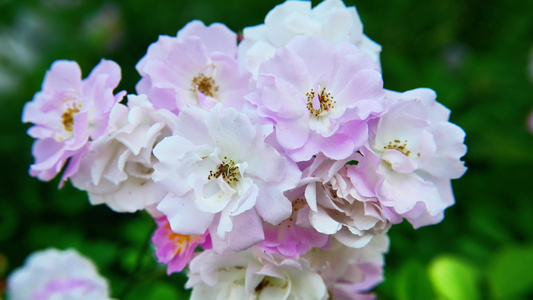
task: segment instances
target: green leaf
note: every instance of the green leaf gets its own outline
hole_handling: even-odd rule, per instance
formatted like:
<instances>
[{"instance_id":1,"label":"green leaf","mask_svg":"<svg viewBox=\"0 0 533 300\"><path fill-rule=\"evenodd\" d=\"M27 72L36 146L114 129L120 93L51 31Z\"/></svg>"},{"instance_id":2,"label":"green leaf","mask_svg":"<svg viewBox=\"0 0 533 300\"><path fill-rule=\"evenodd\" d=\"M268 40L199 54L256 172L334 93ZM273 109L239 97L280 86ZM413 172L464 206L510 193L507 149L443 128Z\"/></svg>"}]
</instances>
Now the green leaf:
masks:
<instances>
[{"instance_id":1,"label":"green leaf","mask_svg":"<svg viewBox=\"0 0 533 300\"><path fill-rule=\"evenodd\" d=\"M454 256L439 256L431 262L428 270L431 282L439 299L462 300L471 300L480 299L480 292L478 288L479 273L476 269L466 262Z\"/></svg>"},{"instance_id":2,"label":"green leaf","mask_svg":"<svg viewBox=\"0 0 533 300\"><path fill-rule=\"evenodd\" d=\"M87 256L91 258L91 260L101 267L103 268L107 268L115 262L119 253L119 249L117 244L108 241L102 240L84 240L82 248L78 249Z\"/></svg>"},{"instance_id":3,"label":"green leaf","mask_svg":"<svg viewBox=\"0 0 533 300\"><path fill-rule=\"evenodd\" d=\"M19 216L16 211L12 206L8 205L9 201L0 198L0 241L5 241L12 237L17 232L17 228L19 224Z\"/></svg>"},{"instance_id":4,"label":"green leaf","mask_svg":"<svg viewBox=\"0 0 533 300\"><path fill-rule=\"evenodd\" d=\"M533 293L533 273L531 269L533 265L533 245L525 247L510 247L497 254L489 266L488 274L488 278L491 295L496 299L519 299L529 294Z\"/></svg>"},{"instance_id":5,"label":"green leaf","mask_svg":"<svg viewBox=\"0 0 533 300\"><path fill-rule=\"evenodd\" d=\"M421 300L434 299L432 287L424 266L420 261L412 260L403 264L396 275L395 284L396 296L398 300Z\"/></svg>"},{"instance_id":6,"label":"green leaf","mask_svg":"<svg viewBox=\"0 0 533 300\"><path fill-rule=\"evenodd\" d=\"M120 228L122 237L126 240L134 244L141 244L145 242L149 233L150 237L153 231L154 231L156 226L153 218L146 214L140 214L127 222L123 223Z\"/></svg>"},{"instance_id":7,"label":"green leaf","mask_svg":"<svg viewBox=\"0 0 533 300\"><path fill-rule=\"evenodd\" d=\"M352 161L349 161L345 164L348 165L358 165L359 162L355 160L350 160Z\"/></svg>"},{"instance_id":8,"label":"green leaf","mask_svg":"<svg viewBox=\"0 0 533 300\"><path fill-rule=\"evenodd\" d=\"M39 226L35 226L29 229L28 238L31 248L36 249L42 249L52 247L63 249L72 248L81 249L83 244L84 238L83 233L77 228L66 226L63 224L39 224Z\"/></svg>"},{"instance_id":9,"label":"green leaf","mask_svg":"<svg viewBox=\"0 0 533 300\"><path fill-rule=\"evenodd\" d=\"M147 298L148 299L183 299L180 295L178 288L174 286L164 282L157 282L155 283L154 283L150 290L150 292Z\"/></svg>"}]
</instances>

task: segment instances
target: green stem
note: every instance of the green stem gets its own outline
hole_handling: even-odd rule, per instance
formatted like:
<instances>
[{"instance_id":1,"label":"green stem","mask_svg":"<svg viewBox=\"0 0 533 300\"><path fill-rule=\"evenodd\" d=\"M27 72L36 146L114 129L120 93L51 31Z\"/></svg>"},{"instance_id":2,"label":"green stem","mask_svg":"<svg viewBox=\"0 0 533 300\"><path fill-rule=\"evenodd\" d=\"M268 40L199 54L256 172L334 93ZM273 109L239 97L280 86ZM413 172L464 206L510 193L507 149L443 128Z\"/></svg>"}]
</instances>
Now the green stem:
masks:
<instances>
[{"instance_id":1,"label":"green stem","mask_svg":"<svg viewBox=\"0 0 533 300\"><path fill-rule=\"evenodd\" d=\"M145 276L140 276L139 271L140 272L143 266L143 262L145 255L146 255L151 243L151 238L154 230L155 229L151 228L139 251L135 265L133 270L128 277L128 278L124 287L119 295L118 299L122 299L129 294L132 289L146 278ZM153 271L150 273L154 273ZM149 279L152 280L152 278Z\"/></svg>"}]
</instances>

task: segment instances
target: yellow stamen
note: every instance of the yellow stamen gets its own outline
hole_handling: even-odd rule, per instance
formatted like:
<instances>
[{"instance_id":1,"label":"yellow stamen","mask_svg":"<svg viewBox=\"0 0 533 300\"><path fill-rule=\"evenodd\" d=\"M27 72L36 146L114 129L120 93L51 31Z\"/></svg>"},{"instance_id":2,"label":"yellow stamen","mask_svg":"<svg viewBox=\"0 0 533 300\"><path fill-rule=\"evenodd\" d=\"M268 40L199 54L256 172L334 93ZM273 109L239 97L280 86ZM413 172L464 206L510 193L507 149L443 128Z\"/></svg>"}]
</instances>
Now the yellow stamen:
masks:
<instances>
[{"instance_id":1,"label":"yellow stamen","mask_svg":"<svg viewBox=\"0 0 533 300\"><path fill-rule=\"evenodd\" d=\"M310 92L306 93L307 101L306 100L307 108L312 115L318 116L324 112L334 108L336 102L331 94L331 93L326 92L326 88L323 88L319 91L318 98L320 105L320 109L315 109L313 104L313 100L315 96L315 92L312 88Z\"/></svg>"},{"instance_id":2,"label":"yellow stamen","mask_svg":"<svg viewBox=\"0 0 533 300\"><path fill-rule=\"evenodd\" d=\"M69 107L62 115L62 123L65 130L69 132L73 132L74 119L74 115L75 115L80 111L74 103L73 107Z\"/></svg>"},{"instance_id":3,"label":"yellow stamen","mask_svg":"<svg viewBox=\"0 0 533 300\"><path fill-rule=\"evenodd\" d=\"M203 74L204 73L200 73L195 77L193 78L191 87L191 91L195 93L196 93L197 90L204 94L205 95L211 97L215 97L216 93L218 92L219 88L215 83L215 81L212 77L208 77Z\"/></svg>"}]
</instances>

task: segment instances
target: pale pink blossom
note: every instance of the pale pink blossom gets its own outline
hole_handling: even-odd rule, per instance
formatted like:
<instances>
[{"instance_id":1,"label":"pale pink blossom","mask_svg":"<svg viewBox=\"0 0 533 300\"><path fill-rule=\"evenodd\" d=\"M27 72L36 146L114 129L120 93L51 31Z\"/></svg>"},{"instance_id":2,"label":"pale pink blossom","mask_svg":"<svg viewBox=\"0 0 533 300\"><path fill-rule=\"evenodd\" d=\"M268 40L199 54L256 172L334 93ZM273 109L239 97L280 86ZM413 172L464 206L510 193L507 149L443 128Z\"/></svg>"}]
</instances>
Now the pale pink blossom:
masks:
<instances>
[{"instance_id":1,"label":"pale pink blossom","mask_svg":"<svg viewBox=\"0 0 533 300\"><path fill-rule=\"evenodd\" d=\"M166 264L167 266L167 275L176 272L181 272L193 257L196 247L200 245L204 250L211 249L211 240L208 232L206 232L202 235L181 235L173 232L167 219L165 216L155 219L157 227L151 239L156 248L155 253L159 263Z\"/></svg>"},{"instance_id":2,"label":"pale pink blossom","mask_svg":"<svg viewBox=\"0 0 533 300\"><path fill-rule=\"evenodd\" d=\"M99 275L95 266L91 261L81 255L76 251L71 249L62 251L54 249L48 249L33 253L26 260L24 266L15 270L8 276L7 283L7 294L11 300L67 300L71 299L88 300L104 300L111 299L109 295L110 292L107 281Z\"/></svg>"},{"instance_id":3,"label":"pale pink blossom","mask_svg":"<svg viewBox=\"0 0 533 300\"><path fill-rule=\"evenodd\" d=\"M159 40L150 46L147 53L139 62L136 67L142 78L136 87L138 93L147 94L156 108L165 108L177 114L184 106L189 105L199 106L209 110L219 102L228 107L233 107L240 110L244 104L243 97L248 91L250 74L239 69L237 58L237 35L221 23L215 23L207 27L200 21L192 21L179 31L176 37L160 36Z\"/></svg>"},{"instance_id":4,"label":"pale pink blossom","mask_svg":"<svg viewBox=\"0 0 533 300\"><path fill-rule=\"evenodd\" d=\"M318 248L312 249L302 257L308 260L312 269L316 270L323 280L332 299L343 300L358 300L375 299L375 295L368 293L370 290L383 280L384 254L388 252L389 248L389 237L385 234L378 234L372 241L362 248L352 248L336 242L329 249L325 250Z\"/></svg>"},{"instance_id":5,"label":"pale pink blossom","mask_svg":"<svg viewBox=\"0 0 533 300\"><path fill-rule=\"evenodd\" d=\"M111 113L109 125L107 133L92 142L87 152L82 158L78 172L70 178L74 186L88 192L90 201L93 205L105 203L112 209L118 212L132 212L144 209L151 205L156 205L166 195L166 191L151 179L154 164L159 162L152 153L153 147L165 137L171 135L176 124L177 117L167 110L154 108L145 95L128 95L128 106L120 104L114 107Z\"/></svg>"},{"instance_id":6,"label":"pale pink blossom","mask_svg":"<svg viewBox=\"0 0 533 300\"><path fill-rule=\"evenodd\" d=\"M309 218L313 227L321 233L333 235L342 243L350 247L361 248L367 245L374 236L387 232L391 225L385 216L375 193L375 188L381 179L375 174L380 162L379 157L364 148L343 160L335 161L318 154L310 166L304 171L302 181L305 185L305 198L310 207Z\"/></svg>"},{"instance_id":7,"label":"pale pink blossom","mask_svg":"<svg viewBox=\"0 0 533 300\"><path fill-rule=\"evenodd\" d=\"M388 100L389 110L379 120L372 129L370 143L371 149L383 159L377 171L383 178L377 189L378 198L389 220L394 223L400 222L404 217L416 227L437 223L442 220L444 209L454 203L450 179L459 178L466 170L464 162L459 159L465 154L467 149L464 143L465 133L459 126L448 122L450 111L437 101L435 92L429 89L416 89L404 93L388 92Z\"/></svg>"},{"instance_id":8,"label":"pale pink blossom","mask_svg":"<svg viewBox=\"0 0 533 300\"><path fill-rule=\"evenodd\" d=\"M322 279L317 272L311 269L308 262L303 259L290 259L266 253L256 247L244 251L234 252L229 249L221 254L211 250L205 251L193 259L190 264L189 279L186 284L186 288L192 288L191 299L225 299L229 300L252 299L269 299L276 300L293 299L320 300L328 298L326 287Z\"/></svg>"},{"instance_id":9,"label":"pale pink blossom","mask_svg":"<svg viewBox=\"0 0 533 300\"><path fill-rule=\"evenodd\" d=\"M90 139L94 140L104 134L108 123L109 114L113 106L123 98L125 91L114 95L113 91L117 86L121 78L120 67L114 62L107 60L102 60L92 71L86 79L81 79L81 71L77 63L70 61L56 61L46 75L40 92L36 93L32 101L24 106L22 118L23 122L29 122L35 124L28 131L29 135L37 139L31 149L36 162L30 167L30 174L44 181L48 181L54 178L63 168L69 159L68 165L62 176L63 181L76 173L81 155L86 151Z\"/></svg>"},{"instance_id":10,"label":"pale pink blossom","mask_svg":"<svg viewBox=\"0 0 533 300\"><path fill-rule=\"evenodd\" d=\"M201 235L209 228L212 235L217 235L219 239L225 240L228 233L231 240L230 247L239 250L247 248L263 239L263 233L260 224L262 220L274 225L278 224L289 216L292 211L291 202L282 194L297 185L301 174L296 165L283 157L271 146L264 142L264 138L273 131L269 125L252 125L247 115L241 113L231 108L222 113L222 105L218 105L209 112L193 106L184 108L180 113L174 135L163 139L154 149L154 154L159 161L154 167L153 180L170 192L156 207L168 217L172 230L177 233L187 235ZM249 239L247 243L239 243Z\"/></svg>"},{"instance_id":11,"label":"pale pink blossom","mask_svg":"<svg viewBox=\"0 0 533 300\"><path fill-rule=\"evenodd\" d=\"M370 56L372 60L379 65L379 54L381 50L381 46L369 39L363 32L363 26L355 7L348 7L340 0L325 0L312 9L310 1L287 1L278 5L266 15L264 23L256 26L244 28L243 33L244 40L239 44L239 55L240 63L248 69L257 77L257 72L261 64L273 56L277 49L286 45L293 38L300 35L309 36L318 36L325 39L334 44L345 42L352 43Z\"/></svg>"},{"instance_id":12,"label":"pale pink blossom","mask_svg":"<svg viewBox=\"0 0 533 300\"><path fill-rule=\"evenodd\" d=\"M368 139L368 121L379 116L383 110L382 102L384 95L382 79L376 64L366 54L361 52L353 45L346 43L335 45L317 37L298 36L292 39L285 47L278 49L274 57L261 66L257 83L258 91L249 95L248 99L257 106L258 116L266 122L272 122L276 128L274 133L279 144L290 158L296 161L305 161L311 159L316 153L322 153L333 159L344 159L361 147Z\"/></svg>"},{"instance_id":13,"label":"pale pink blossom","mask_svg":"<svg viewBox=\"0 0 533 300\"><path fill-rule=\"evenodd\" d=\"M264 225L265 240L260 243L259 247L269 253L279 253L286 257L290 257L295 258L302 254L306 253L311 247L328 247L331 240L330 236L319 232L312 227L309 221L309 208L303 196L303 189L297 189L295 194L293 191L286 193L291 198L293 210L291 216L275 226L268 223Z\"/></svg>"}]
</instances>

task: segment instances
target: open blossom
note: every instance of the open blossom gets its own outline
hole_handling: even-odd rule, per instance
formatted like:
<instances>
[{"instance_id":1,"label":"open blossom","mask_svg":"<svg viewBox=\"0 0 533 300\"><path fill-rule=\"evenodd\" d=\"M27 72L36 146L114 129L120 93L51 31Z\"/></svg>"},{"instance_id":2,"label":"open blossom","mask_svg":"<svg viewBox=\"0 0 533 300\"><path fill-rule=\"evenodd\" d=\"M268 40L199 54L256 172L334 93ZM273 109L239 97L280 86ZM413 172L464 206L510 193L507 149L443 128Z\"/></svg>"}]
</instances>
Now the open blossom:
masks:
<instances>
[{"instance_id":1,"label":"open blossom","mask_svg":"<svg viewBox=\"0 0 533 300\"><path fill-rule=\"evenodd\" d=\"M229 246L238 250L247 248L263 239L263 233L260 224L261 219L271 224L278 224L289 216L292 211L291 202L282 194L297 185L301 174L296 165L285 159L271 146L265 143L264 138L273 130L267 125L252 125L246 115L231 109L221 112L222 107L218 105L209 112L196 107L186 107L180 112L174 135L163 139L154 149L154 154L160 162L154 166L152 178L170 193L156 207L168 217L172 230L177 233L188 235L202 235L209 227L212 235L216 234L221 240L230 241Z\"/></svg>"},{"instance_id":2,"label":"open blossom","mask_svg":"<svg viewBox=\"0 0 533 300\"><path fill-rule=\"evenodd\" d=\"M383 206L388 208L386 212L389 219L395 223L405 218L416 227L437 223L442 220L444 209L454 203L450 179L459 178L466 170L464 163L459 159L465 154L467 149L464 143L465 133L461 128L449 122L449 110L436 101L436 95L434 91L422 88L401 93L388 92L389 111L379 119L371 135L370 147L383 159L377 171L384 179L377 189L378 198Z\"/></svg>"},{"instance_id":3,"label":"open blossom","mask_svg":"<svg viewBox=\"0 0 533 300\"><path fill-rule=\"evenodd\" d=\"M48 300L67 300L71 299L88 300L102 300L111 299L109 296L109 289L107 281L99 275L93 263L72 249L62 251L54 249L48 249L33 253L27 259L24 266L12 272L9 276L7 282L7 293L10 300L25 300L29 299Z\"/></svg>"},{"instance_id":4,"label":"open blossom","mask_svg":"<svg viewBox=\"0 0 533 300\"><path fill-rule=\"evenodd\" d=\"M166 194L165 190L153 182L151 175L153 171L153 165L159 161L152 154L153 147L166 136L170 136L176 124L177 116L164 109L155 110L145 95L128 95L128 106L120 104L114 107L111 113L108 132L92 142L86 154L82 157L79 170L71 179L74 186L89 193L89 198L92 204L100 204L104 203L114 210L120 212L133 212L158 203Z\"/></svg>"},{"instance_id":5,"label":"open blossom","mask_svg":"<svg viewBox=\"0 0 533 300\"><path fill-rule=\"evenodd\" d=\"M334 44L345 42L352 43L366 53L379 65L379 54L382 48L363 34L363 26L355 7L348 7L340 0L325 0L311 10L311 1L287 1L277 6L266 15L264 24L246 28L242 31L244 39L239 45L239 56L241 64L245 66L256 76L260 65L274 55L276 49L284 46L293 38L298 35L313 36L319 36Z\"/></svg>"},{"instance_id":6,"label":"open blossom","mask_svg":"<svg viewBox=\"0 0 533 300\"><path fill-rule=\"evenodd\" d=\"M155 253L159 263L167 264L167 275L176 272L181 272L192 258L197 246L201 246L204 250L211 249L211 240L208 231L202 235L181 235L176 233L171 230L170 225L166 217L164 216L155 219L157 227L152 238L152 242L156 247Z\"/></svg>"},{"instance_id":7,"label":"open blossom","mask_svg":"<svg viewBox=\"0 0 533 300\"><path fill-rule=\"evenodd\" d=\"M248 91L249 74L240 71L237 60L237 35L222 24L216 23L206 27L201 21L192 21L179 31L177 37L161 36L158 41L150 46L147 53L139 62L136 67L142 78L136 87L138 93L147 94L156 108L164 108L177 113L186 105L200 106L209 109L220 102L227 107L233 107L240 110L244 104L243 97Z\"/></svg>"},{"instance_id":8,"label":"open blossom","mask_svg":"<svg viewBox=\"0 0 533 300\"><path fill-rule=\"evenodd\" d=\"M278 50L274 57L261 66L257 83L258 91L249 95L248 99L257 106L258 116L268 122L274 123L277 142L282 146L289 157L296 161L305 161L311 159L316 153L322 153L333 159L344 159L361 147L368 139L368 121L379 116L383 110L382 102L384 95L382 79L376 65L366 54L359 51L355 46L345 43L334 46L328 42L317 37L298 36L292 39L285 47Z\"/></svg>"},{"instance_id":9,"label":"open blossom","mask_svg":"<svg viewBox=\"0 0 533 300\"><path fill-rule=\"evenodd\" d=\"M302 257L310 262L310 267L318 272L324 281L332 300L360 300L375 299L376 296L368 293L372 288L383 280L384 254L388 252L389 246L389 237L385 234L378 234L372 241L362 248L351 248L339 243L334 243L327 251L319 248L314 248Z\"/></svg>"},{"instance_id":10,"label":"open blossom","mask_svg":"<svg viewBox=\"0 0 533 300\"><path fill-rule=\"evenodd\" d=\"M211 250L205 251L193 259L190 264L189 280L186 284L186 288L193 288L190 300L201 299L226 299L230 300L251 299L270 299L274 300L295 299L316 299L320 300L328 298L326 287L322 279L317 272L309 268L309 263L303 259L286 259L282 257L268 254L255 247L244 251L234 252L229 249L221 254Z\"/></svg>"},{"instance_id":11,"label":"open blossom","mask_svg":"<svg viewBox=\"0 0 533 300\"><path fill-rule=\"evenodd\" d=\"M391 225L384 214L374 191L379 179L376 173L380 160L378 156L362 148L359 152L352 155L346 159L337 161L326 158L322 155L318 155L307 169L303 171L303 178L302 182L306 182L305 197L310 207L309 219L314 228L322 233L333 235L342 243L350 247L360 248L366 246L375 236L388 231Z\"/></svg>"},{"instance_id":12,"label":"open blossom","mask_svg":"<svg viewBox=\"0 0 533 300\"><path fill-rule=\"evenodd\" d=\"M36 124L27 131L29 135L37 139L31 149L36 162L30 167L30 174L42 180L47 181L53 179L63 168L69 159L69 163L63 175L63 180L67 179L77 171L80 157L86 151L89 140L98 138L104 134L107 127L109 114L113 106L123 98L125 92L118 93L115 97L113 91L117 86L121 78L120 67L114 62L107 60L102 60L92 71L86 79L82 80L81 71L77 63L70 61L56 61L46 75L40 92L36 93L32 101L27 103L24 107L22 121Z\"/></svg>"}]
</instances>

